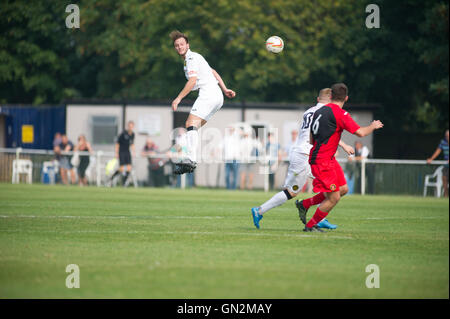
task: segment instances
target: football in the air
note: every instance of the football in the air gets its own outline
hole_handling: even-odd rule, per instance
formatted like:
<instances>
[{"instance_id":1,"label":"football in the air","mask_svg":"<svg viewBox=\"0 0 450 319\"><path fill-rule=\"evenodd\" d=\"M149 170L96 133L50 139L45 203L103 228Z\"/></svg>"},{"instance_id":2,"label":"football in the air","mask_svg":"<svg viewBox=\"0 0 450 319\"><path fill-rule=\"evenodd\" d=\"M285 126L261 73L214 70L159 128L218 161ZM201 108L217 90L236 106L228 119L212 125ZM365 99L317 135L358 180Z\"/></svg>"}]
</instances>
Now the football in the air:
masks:
<instances>
[{"instance_id":1,"label":"football in the air","mask_svg":"<svg viewBox=\"0 0 450 319\"><path fill-rule=\"evenodd\" d=\"M275 53L279 53L283 50L284 46L284 42L283 41L280 37L276 36L270 36L266 41L266 49L270 52Z\"/></svg>"}]
</instances>

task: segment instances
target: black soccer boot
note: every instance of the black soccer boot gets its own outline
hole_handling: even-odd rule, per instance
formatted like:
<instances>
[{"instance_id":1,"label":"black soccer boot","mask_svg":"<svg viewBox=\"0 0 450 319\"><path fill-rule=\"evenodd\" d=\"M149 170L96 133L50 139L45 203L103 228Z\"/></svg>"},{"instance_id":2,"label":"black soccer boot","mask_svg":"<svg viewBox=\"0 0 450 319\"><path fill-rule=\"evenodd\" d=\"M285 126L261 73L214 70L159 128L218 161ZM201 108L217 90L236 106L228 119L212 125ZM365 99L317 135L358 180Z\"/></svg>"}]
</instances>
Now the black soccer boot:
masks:
<instances>
[{"instance_id":1,"label":"black soccer boot","mask_svg":"<svg viewBox=\"0 0 450 319\"><path fill-rule=\"evenodd\" d=\"M300 200L296 200L295 204L298 210L299 217L302 222L306 225L306 216L308 209L306 209L303 205L303 200L299 201Z\"/></svg>"}]
</instances>

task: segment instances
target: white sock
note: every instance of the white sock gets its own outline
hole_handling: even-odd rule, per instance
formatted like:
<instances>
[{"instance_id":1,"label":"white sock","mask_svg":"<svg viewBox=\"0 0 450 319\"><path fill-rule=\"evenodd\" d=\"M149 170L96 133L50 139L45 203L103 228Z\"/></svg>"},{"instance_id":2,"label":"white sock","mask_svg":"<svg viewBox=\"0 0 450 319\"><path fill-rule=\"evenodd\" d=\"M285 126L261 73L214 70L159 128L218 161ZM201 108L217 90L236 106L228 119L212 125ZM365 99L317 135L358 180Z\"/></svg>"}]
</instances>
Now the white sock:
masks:
<instances>
[{"instance_id":1,"label":"white sock","mask_svg":"<svg viewBox=\"0 0 450 319\"><path fill-rule=\"evenodd\" d=\"M288 199L284 191L281 191L273 196L272 198L260 206L260 210L259 212L261 215L273 208L274 208L281 205L287 201Z\"/></svg>"},{"instance_id":2,"label":"white sock","mask_svg":"<svg viewBox=\"0 0 450 319\"><path fill-rule=\"evenodd\" d=\"M197 162L197 149L199 136L198 132L195 128L194 130L187 131L187 148L188 148L187 152L187 156L191 161L196 162Z\"/></svg>"}]
</instances>

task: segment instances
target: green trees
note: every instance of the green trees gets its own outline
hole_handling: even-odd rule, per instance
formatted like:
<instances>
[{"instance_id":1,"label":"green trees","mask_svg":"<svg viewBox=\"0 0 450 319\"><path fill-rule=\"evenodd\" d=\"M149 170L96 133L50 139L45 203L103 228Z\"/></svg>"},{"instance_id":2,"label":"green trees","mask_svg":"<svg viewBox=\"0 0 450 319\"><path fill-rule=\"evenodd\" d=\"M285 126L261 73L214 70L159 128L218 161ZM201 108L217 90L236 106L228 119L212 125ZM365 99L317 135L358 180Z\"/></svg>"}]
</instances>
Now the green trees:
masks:
<instances>
[{"instance_id":1,"label":"green trees","mask_svg":"<svg viewBox=\"0 0 450 319\"><path fill-rule=\"evenodd\" d=\"M384 106L379 115L389 122L406 130L433 130L448 123L448 2L411 0L394 1L378 0L381 16L381 28L367 30L365 6L373 1L348 0L344 1L320 0L217 0L213 1L149 0L100 0L80 1L81 29L67 29L64 22L66 2L18 1L5 1L0 8L0 103L56 103L71 97L129 99L172 99L185 83L181 59L176 55L168 35L173 28L188 33L192 50L200 52L222 76L227 84L238 92L237 99L243 101L311 102L319 89L337 81L344 81L349 85L351 102L377 102ZM264 42L271 35L281 36L285 42L285 50L278 56L265 51Z\"/></svg>"}]
</instances>

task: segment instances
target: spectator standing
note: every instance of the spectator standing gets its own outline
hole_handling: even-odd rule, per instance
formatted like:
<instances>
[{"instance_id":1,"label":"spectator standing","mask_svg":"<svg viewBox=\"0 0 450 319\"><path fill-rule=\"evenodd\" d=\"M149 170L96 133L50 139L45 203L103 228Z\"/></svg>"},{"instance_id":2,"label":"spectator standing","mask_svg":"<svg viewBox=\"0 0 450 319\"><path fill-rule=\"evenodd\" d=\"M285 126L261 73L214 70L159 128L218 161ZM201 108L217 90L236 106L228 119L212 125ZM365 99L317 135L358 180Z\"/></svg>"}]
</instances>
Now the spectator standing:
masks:
<instances>
[{"instance_id":1,"label":"spectator standing","mask_svg":"<svg viewBox=\"0 0 450 319\"><path fill-rule=\"evenodd\" d=\"M241 153L240 162L240 188L241 190L245 189L246 183L249 190L253 189L253 181L255 173L255 168L256 158L258 150L258 143L256 139L252 137L249 133L245 132L240 142L240 155Z\"/></svg>"},{"instance_id":2,"label":"spectator standing","mask_svg":"<svg viewBox=\"0 0 450 319\"><path fill-rule=\"evenodd\" d=\"M427 163L430 164L434 159L438 157L441 152L443 153L444 159L448 162L444 166L442 177L442 179L444 190L444 196L447 197L449 196L448 192L449 164L449 131L448 128L445 132L445 137L441 141L437 148L431 157L427 159Z\"/></svg>"},{"instance_id":3,"label":"spectator standing","mask_svg":"<svg viewBox=\"0 0 450 319\"><path fill-rule=\"evenodd\" d=\"M225 176L226 188L232 190L236 189L237 185L237 181L239 169L240 145L240 136L236 131L234 127L228 127L224 138L223 145L223 152L225 163Z\"/></svg>"},{"instance_id":4,"label":"spectator standing","mask_svg":"<svg viewBox=\"0 0 450 319\"><path fill-rule=\"evenodd\" d=\"M361 170L361 161L366 159L370 157L370 151L367 146L363 145L362 141L357 140L354 145L355 154L348 157L348 165L346 165L346 170L349 177L349 184L352 184L352 188L350 194L354 192L354 190L360 190L362 181ZM374 194L374 183L373 179L374 173L374 165L369 165L371 166L366 166L366 170L367 184L368 185L367 190L369 194Z\"/></svg>"},{"instance_id":5,"label":"spectator standing","mask_svg":"<svg viewBox=\"0 0 450 319\"><path fill-rule=\"evenodd\" d=\"M366 145L365 147L361 141L356 141L355 144L355 154L350 156L349 156L348 160L351 161L353 160L360 161L369 157L370 152Z\"/></svg>"},{"instance_id":6,"label":"spectator standing","mask_svg":"<svg viewBox=\"0 0 450 319\"><path fill-rule=\"evenodd\" d=\"M54 136L53 143L53 148L54 148L59 145L62 141L62 136L60 132L56 132Z\"/></svg>"},{"instance_id":7,"label":"spectator standing","mask_svg":"<svg viewBox=\"0 0 450 319\"><path fill-rule=\"evenodd\" d=\"M59 163L60 168L60 172L62 183L66 185L68 184L67 174L69 171L72 184L76 184L76 179L75 172L71 163L70 162L71 155L63 154L65 152L69 152L73 151L74 147L73 143L68 139L67 135L63 134L61 136L61 141L58 145L54 147L54 151L56 154L56 158Z\"/></svg>"},{"instance_id":8,"label":"spectator standing","mask_svg":"<svg viewBox=\"0 0 450 319\"><path fill-rule=\"evenodd\" d=\"M154 142L151 138L147 138L146 143L141 153L141 156L148 157L148 179L150 187L160 187L164 186L164 166L167 160L163 158L157 157L161 153L158 146Z\"/></svg>"},{"instance_id":9,"label":"spectator standing","mask_svg":"<svg viewBox=\"0 0 450 319\"><path fill-rule=\"evenodd\" d=\"M290 158L291 149L295 144L297 140L298 134L298 130L295 129L291 131L291 139L286 146L284 150L287 156L287 158Z\"/></svg>"},{"instance_id":10,"label":"spectator standing","mask_svg":"<svg viewBox=\"0 0 450 319\"><path fill-rule=\"evenodd\" d=\"M275 137L273 133L269 133L268 136L268 141L266 145L266 155L269 159L268 163L269 167L269 189L272 190L274 189L275 179L275 174L278 167L279 162L282 160L283 154L280 144L276 142Z\"/></svg>"},{"instance_id":11,"label":"spectator standing","mask_svg":"<svg viewBox=\"0 0 450 319\"><path fill-rule=\"evenodd\" d=\"M79 157L79 163L77 169L78 176L79 180L79 185L82 186L88 185L88 181L86 177L86 170L89 165L90 159L90 155L88 155L93 153L92 148L89 142L87 142L86 138L84 135L80 135L78 139L78 142L74 149L74 151L83 152L87 152L90 154L80 154Z\"/></svg>"}]
</instances>

